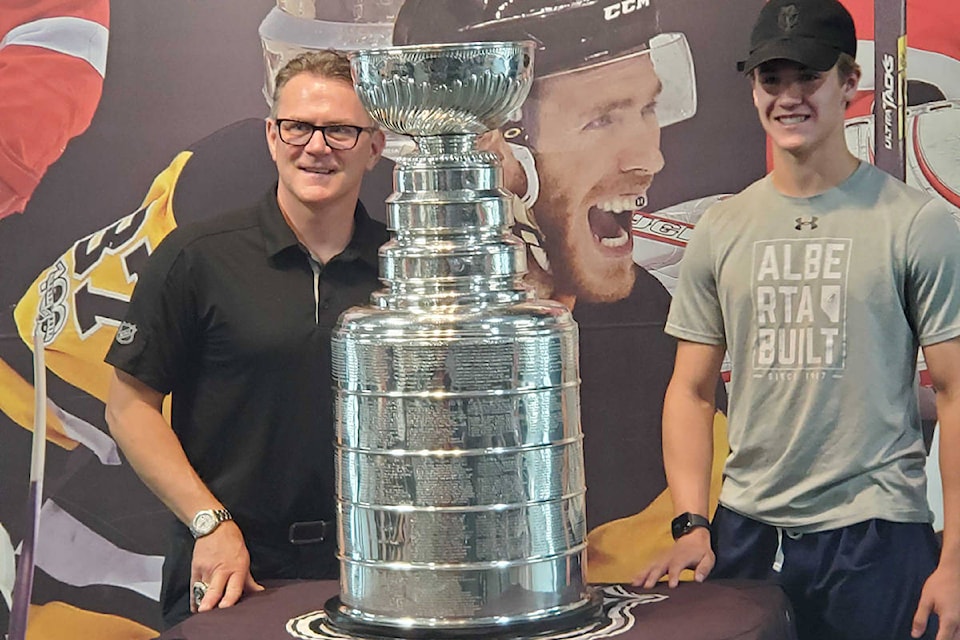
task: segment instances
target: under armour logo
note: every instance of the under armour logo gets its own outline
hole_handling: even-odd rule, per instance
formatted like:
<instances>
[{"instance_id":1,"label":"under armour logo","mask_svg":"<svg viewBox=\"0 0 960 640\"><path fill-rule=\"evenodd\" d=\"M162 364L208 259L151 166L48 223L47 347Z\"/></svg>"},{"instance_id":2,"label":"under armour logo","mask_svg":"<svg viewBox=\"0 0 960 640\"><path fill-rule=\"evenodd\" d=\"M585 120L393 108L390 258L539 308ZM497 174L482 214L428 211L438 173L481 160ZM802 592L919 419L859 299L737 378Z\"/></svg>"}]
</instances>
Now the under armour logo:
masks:
<instances>
[{"instance_id":1,"label":"under armour logo","mask_svg":"<svg viewBox=\"0 0 960 640\"><path fill-rule=\"evenodd\" d=\"M789 33L796 28L799 22L799 10L797 6L793 4L781 7L778 16L778 25L782 32Z\"/></svg>"},{"instance_id":2,"label":"under armour logo","mask_svg":"<svg viewBox=\"0 0 960 640\"><path fill-rule=\"evenodd\" d=\"M818 216L812 216L809 220L805 220L799 217L794 219L796 223L795 228L798 231L802 230L805 226L812 230L817 228Z\"/></svg>"},{"instance_id":3,"label":"under armour logo","mask_svg":"<svg viewBox=\"0 0 960 640\"><path fill-rule=\"evenodd\" d=\"M119 328L115 338L117 343L124 345L128 345L132 343L138 329L136 325L128 322L123 322Z\"/></svg>"}]
</instances>

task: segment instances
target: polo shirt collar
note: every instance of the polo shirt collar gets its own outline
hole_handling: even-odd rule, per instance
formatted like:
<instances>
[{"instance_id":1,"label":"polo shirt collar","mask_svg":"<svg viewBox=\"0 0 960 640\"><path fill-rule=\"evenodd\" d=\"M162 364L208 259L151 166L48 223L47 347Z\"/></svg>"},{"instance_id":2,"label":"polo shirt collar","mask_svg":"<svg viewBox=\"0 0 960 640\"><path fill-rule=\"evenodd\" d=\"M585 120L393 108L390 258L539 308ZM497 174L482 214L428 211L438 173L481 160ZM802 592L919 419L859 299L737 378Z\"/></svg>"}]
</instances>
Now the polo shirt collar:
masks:
<instances>
[{"instance_id":1,"label":"polo shirt collar","mask_svg":"<svg viewBox=\"0 0 960 640\"><path fill-rule=\"evenodd\" d=\"M264 237L267 254L271 258L293 247L301 248L301 244L280 210L276 195L276 187L266 194L259 210L259 223ZM337 260L361 260L375 268L379 267L378 251L382 238L362 203L358 201L354 213L354 231L350 241Z\"/></svg>"}]
</instances>

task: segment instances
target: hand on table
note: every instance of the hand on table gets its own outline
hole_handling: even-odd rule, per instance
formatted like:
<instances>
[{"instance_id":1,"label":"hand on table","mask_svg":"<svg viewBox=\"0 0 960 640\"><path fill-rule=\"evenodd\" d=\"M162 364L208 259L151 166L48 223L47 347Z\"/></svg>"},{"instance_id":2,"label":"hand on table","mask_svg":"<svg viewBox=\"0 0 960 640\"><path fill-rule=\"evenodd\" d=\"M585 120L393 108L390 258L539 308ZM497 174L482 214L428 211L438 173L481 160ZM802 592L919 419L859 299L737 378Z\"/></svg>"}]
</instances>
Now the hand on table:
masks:
<instances>
[{"instance_id":1,"label":"hand on table","mask_svg":"<svg viewBox=\"0 0 960 640\"><path fill-rule=\"evenodd\" d=\"M681 571L692 568L695 572L695 580L702 583L714 567L715 561L715 555L711 548L709 530L702 528L697 528L677 540L671 549L649 565L634 578L633 585L649 589L654 587L661 577L668 576L668 586L672 588L679 584Z\"/></svg>"},{"instance_id":2,"label":"hand on table","mask_svg":"<svg viewBox=\"0 0 960 640\"><path fill-rule=\"evenodd\" d=\"M190 585L200 582L206 584L206 591L199 603L191 596L191 612L204 612L216 607L223 608L232 606L245 594L264 590L254 579L250 572L250 558L241 532L234 521L223 522L213 533L196 540L193 553Z\"/></svg>"}]
</instances>

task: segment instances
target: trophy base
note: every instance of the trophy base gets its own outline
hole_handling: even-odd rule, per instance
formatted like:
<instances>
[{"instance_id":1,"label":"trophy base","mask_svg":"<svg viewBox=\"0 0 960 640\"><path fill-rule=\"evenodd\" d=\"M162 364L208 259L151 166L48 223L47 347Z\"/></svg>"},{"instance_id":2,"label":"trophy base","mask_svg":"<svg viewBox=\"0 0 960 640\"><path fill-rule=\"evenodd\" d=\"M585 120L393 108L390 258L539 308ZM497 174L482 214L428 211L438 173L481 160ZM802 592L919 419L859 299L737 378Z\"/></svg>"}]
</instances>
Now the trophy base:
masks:
<instances>
[{"instance_id":1,"label":"trophy base","mask_svg":"<svg viewBox=\"0 0 960 640\"><path fill-rule=\"evenodd\" d=\"M421 621L387 619L379 620L367 614L363 614L342 603L338 595L325 602L324 610L329 624L339 630L352 636L374 640L393 638L413 639L438 638L464 639L471 638L487 638L495 640L516 640L573 629L585 625L600 612L603 600L600 590L589 589L586 601L572 609L539 617L521 618L499 622L481 620L452 623L434 619Z\"/></svg>"}]
</instances>

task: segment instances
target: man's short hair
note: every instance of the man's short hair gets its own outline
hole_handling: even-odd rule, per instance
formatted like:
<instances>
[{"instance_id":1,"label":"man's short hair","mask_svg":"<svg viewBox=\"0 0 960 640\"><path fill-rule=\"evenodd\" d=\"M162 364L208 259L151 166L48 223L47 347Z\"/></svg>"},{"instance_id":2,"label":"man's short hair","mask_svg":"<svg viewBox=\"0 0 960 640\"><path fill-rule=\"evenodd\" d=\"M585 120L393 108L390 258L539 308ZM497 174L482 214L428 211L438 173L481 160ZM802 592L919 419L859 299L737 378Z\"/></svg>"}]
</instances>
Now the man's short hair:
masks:
<instances>
[{"instance_id":1,"label":"man's short hair","mask_svg":"<svg viewBox=\"0 0 960 640\"><path fill-rule=\"evenodd\" d=\"M845 82L850 76L861 72L861 67L854 57L842 51L838 56L837 61L835 65L837 69L837 76L841 83ZM746 73L752 80L760 70L759 66Z\"/></svg>"},{"instance_id":2,"label":"man's short hair","mask_svg":"<svg viewBox=\"0 0 960 640\"><path fill-rule=\"evenodd\" d=\"M303 73L310 73L328 79L342 80L352 85L351 65L347 54L341 51L332 49L327 49L316 51L310 51L299 54L284 65L276 74L270 117L276 117L279 97L282 88L294 77Z\"/></svg>"},{"instance_id":3,"label":"man's short hair","mask_svg":"<svg viewBox=\"0 0 960 640\"><path fill-rule=\"evenodd\" d=\"M854 57L846 53L841 53L839 56L836 64L839 78L842 82L856 73L860 72L860 66Z\"/></svg>"}]
</instances>

